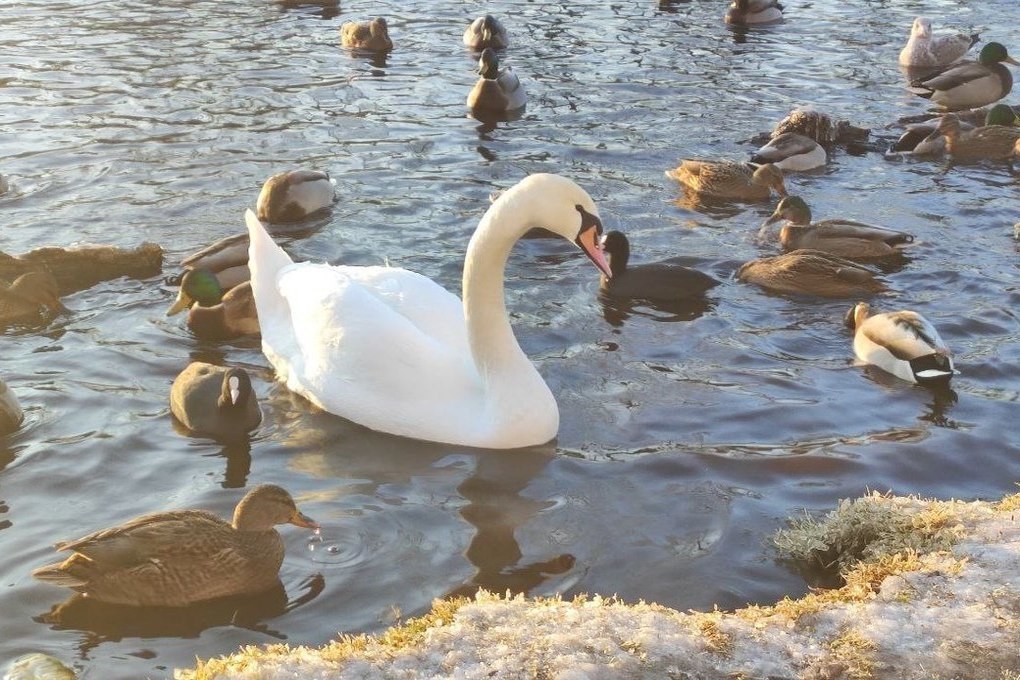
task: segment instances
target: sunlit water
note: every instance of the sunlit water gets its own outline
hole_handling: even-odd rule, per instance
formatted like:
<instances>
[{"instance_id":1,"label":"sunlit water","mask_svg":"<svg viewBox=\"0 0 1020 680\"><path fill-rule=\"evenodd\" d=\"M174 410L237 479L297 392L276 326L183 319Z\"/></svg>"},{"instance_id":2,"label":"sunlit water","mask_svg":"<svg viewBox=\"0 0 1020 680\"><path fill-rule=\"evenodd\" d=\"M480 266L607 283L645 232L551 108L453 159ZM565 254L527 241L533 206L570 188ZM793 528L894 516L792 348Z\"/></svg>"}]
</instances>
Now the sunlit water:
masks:
<instances>
[{"instance_id":1,"label":"sunlit water","mask_svg":"<svg viewBox=\"0 0 1020 680\"><path fill-rule=\"evenodd\" d=\"M702 316L679 320L646 308L605 310L596 297L597 273L577 251L557 240L529 240L518 245L508 268L508 303L519 339L559 399L562 425L555 445L522 452L482 452L376 435L314 409L276 384L256 341L196 342L179 319L163 316L175 293L159 279L109 281L64 299L73 312L42 328L10 328L0 334L0 371L28 411L25 426L0 444L0 663L30 650L51 653L98 678L162 677L199 656L227 653L244 643L322 643L340 632L374 631L427 608L432 598L487 588L537 594L595 592L686 608L766 603L807 588L801 577L777 561L767 537L799 508L819 509L870 489L970 498L1011 492L1020 473L1016 442L1020 369L1018 251L1009 228L1017 219L1017 180L1001 165L950 166L942 162L892 162L875 153L836 153L825 171L789 180L820 217L842 215L910 231L919 238L910 261L887 272L891 292L872 301L880 309L912 307L931 319L957 354L955 396L914 387L854 363L842 318L851 302L776 297L730 279L738 263L777 250L753 238L771 205L690 206L662 172L682 157L746 157L749 138L805 102L891 137L885 126L926 106L906 91L895 58L916 13L934 16L936 25L974 26L1018 52L1002 21L1015 2L790 1L785 24L741 33L722 25L723 2L495 3L413 1L288 8L263 2L39 2L7 6L0 30L0 152L13 189L0 199L0 249L14 254L47 244L159 242L167 251L166 274L184 254L242 228L242 214L268 175L292 167L324 168L337 178L339 199L331 214L282 239L300 259L408 266L458 291L463 249L491 194L538 170L566 174L590 190L608 227L628 231L637 263L682 254L723 280ZM288 552L278 590L257 598L162 613L105 607L29 578L31 569L56 558L51 544L158 509L202 506L228 516L246 487L263 481L284 485L323 527L321 536L284 526ZM170 420L167 391L175 375L192 359L244 366L251 371L266 415L249 448L183 436ZM487 9L505 18L514 38L506 57L526 83L530 105L516 121L486 125L464 115L475 64L459 40L464 24ZM341 20L387 15L397 48L382 61L351 56L337 46Z\"/></svg>"}]
</instances>

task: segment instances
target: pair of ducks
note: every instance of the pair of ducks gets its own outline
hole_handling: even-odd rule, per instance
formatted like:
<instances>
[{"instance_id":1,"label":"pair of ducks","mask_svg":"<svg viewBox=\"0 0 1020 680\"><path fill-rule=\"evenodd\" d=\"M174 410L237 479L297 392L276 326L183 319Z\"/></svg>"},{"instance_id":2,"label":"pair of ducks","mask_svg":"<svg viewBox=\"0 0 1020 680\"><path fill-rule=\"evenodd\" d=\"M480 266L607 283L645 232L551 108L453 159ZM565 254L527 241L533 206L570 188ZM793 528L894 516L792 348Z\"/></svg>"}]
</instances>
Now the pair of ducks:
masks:
<instances>
[{"instance_id":1,"label":"pair of ducks","mask_svg":"<svg viewBox=\"0 0 1020 680\"><path fill-rule=\"evenodd\" d=\"M811 170L826 164L828 156L826 149L839 145L850 145L866 141L871 131L853 125L847 121L834 119L825 113L808 108L799 108L794 110L776 125L765 144L754 153L750 162L683 160L677 168L666 171L665 175L679 182L695 193L727 199L754 201L768 200L774 192L781 197L787 195L784 180L784 172Z\"/></svg>"},{"instance_id":2,"label":"pair of ducks","mask_svg":"<svg viewBox=\"0 0 1020 680\"><path fill-rule=\"evenodd\" d=\"M345 22L340 26L341 43L344 47L374 51L390 51L393 47L393 43L388 33L388 25L385 18L377 17L370 20ZM474 20L464 31L463 42L470 49L480 51L486 48L503 49L509 47L509 36L504 26L493 15L485 15Z\"/></svg>"},{"instance_id":3,"label":"pair of ducks","mask_svg":"<svg viewBox=\"0 0 1020 680\"><path fill-rule=\"evenodd\" d=\"M882 259L898 255L915 240L910 234L845 219L834 219L812 222L810 209L804 200L796 196L787 196L780 201L774 212L762 226L758 237L764 236L770 224L783 221L778 237L785 253L779 256L762 258L743 264L737 272L737 279L777 292L839 298L878 293L885 290L885 285L872 269L855 261Z\"/></svg>"},{"instance_id":4,"label":"pair of ducks","mask_svg":"<svg viewBox=\"0 0 1020 680\"><path fill-rule=\"evenodd\" d=\"M197 338L213 340L231 339L259 332L258 316L249 279L247 234L240 234L221 240L183 260L181 265L185 268L177 298L167 312L168 317L188 309L188 325ZM265 181L257 199L256 208L259 219L273 224L300 221L330 207L335 199L335 181L324 171L296 170L275 174Z\"/></svg>"},{"instance_id":5,"label":"pair of ducks","mask_svg":"<svg viewBox=\"0 0 1020 680\"><path fill-rule=\"evenodd\" d=\"M891 152L908 153L912 155L932 155L947 153L957 160L1004 160L1018 154L1016 145L1020 139L1020 117L1012 107L1004 104L997 104L986 111L979 110L964 114L944 114L934 123L910 125L907 130L891 148Z\"/></svg>"},{"instance_id":6,"label":"pair of ducks","mask_svg":"<svg viewBox=\"0 0 1020 680\"><path fill-rule=\"evenodd\" d=\"M476 19L468 26L463 35L463 44L470 49L481 52L477 70L479 78L467 96L466 105L470 110L485 113L505 113L517 111L525 106L527 102L526 92L518 77L510 67L500 68L497 50L506 49L509 45L509 35L503 24L490 14Z\"/></svg>"}]
</instances>

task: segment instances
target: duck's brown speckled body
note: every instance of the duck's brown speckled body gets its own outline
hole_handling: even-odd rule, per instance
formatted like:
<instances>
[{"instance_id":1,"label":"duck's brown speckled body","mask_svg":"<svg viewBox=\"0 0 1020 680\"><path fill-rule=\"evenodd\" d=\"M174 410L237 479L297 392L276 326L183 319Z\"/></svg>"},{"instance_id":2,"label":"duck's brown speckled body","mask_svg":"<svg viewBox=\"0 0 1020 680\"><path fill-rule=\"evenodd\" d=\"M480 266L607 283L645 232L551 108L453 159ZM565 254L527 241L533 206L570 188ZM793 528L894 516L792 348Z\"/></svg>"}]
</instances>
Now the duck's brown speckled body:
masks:
<instances>
[{"instance_id":1,"label":"duck's brown speckled body","mask_svg":"<svg viewBox=\"0 0 1020 680\"><path fill-rule=\"evenodd\" d=\"M32 572L35 578L82 592L99 601L133 606L186 606L193 603L227 596L264 591L276 583L284 554L284 544L274 525L286 523L313 529L318 525L298 511L289 493L278 486L267 484L255 487L237 504L232 523L203 510L176 510L145 515L118 526L93 533L77 540L56 544L58 550L74 552L63 562L42 567Z\"/></svg>"}]
</instances>

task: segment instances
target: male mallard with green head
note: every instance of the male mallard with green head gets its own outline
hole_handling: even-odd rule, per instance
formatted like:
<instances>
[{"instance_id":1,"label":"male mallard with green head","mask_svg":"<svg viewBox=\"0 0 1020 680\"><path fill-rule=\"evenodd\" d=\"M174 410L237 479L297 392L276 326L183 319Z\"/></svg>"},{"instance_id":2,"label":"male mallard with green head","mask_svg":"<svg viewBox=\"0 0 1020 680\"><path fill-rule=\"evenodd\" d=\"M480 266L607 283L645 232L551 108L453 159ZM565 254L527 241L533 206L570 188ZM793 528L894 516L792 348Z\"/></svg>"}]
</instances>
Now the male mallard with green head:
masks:
<instances>
[{"instance_id":1,"label":"male mallard with green head","mask_svg":"<svg viewBox=\"0 0 1020 680\"><path fill-rule=\"evenodd\" d=\"M250 282L245 282L224 293L213 273L202 269L192 269L184 274L176 300L167 312L167 317L188 309L188 326L196 336L202 339L230 339L259 332L259 321Z\"/></svg>"},{"instance_id":2,"label":"male mallard with green head","mask_svg":"<svg viewBox=\"0 0 1020 680\"><path fill-rule=\"evenodd\" d=\"M1011 72L1003 63L1020 65L1018 61L1009 56L1006 49L1000 42L990 42L983 47L976 62L962 62L953 66L933 77L912 81L910 89L913 93L929 99L934 103L949 111L980 107L997 101L1010 93L1013 82Z\"/></svg>"}]
</instances>

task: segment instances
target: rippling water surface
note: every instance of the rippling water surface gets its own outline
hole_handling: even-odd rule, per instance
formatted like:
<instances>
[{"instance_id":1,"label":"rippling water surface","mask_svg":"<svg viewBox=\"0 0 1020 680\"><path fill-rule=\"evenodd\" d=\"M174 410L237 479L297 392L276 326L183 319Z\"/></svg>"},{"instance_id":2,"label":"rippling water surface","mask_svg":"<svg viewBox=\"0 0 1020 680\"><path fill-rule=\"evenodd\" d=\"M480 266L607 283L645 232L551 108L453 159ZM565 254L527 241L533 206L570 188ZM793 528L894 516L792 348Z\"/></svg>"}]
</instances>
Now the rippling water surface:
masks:
<instances>
[{"instance_id":1,"label":"rippling water surface","mask_svg":"<svg viewBox=\"0 0 1020 680\"><path fill-rule=\"evenodd\" d=\"M730 279L738 263L776 250L753 238L771 205L690 205L662 173L682 157L746 157L751 135L767 129L797 104L810 104L887 136L896 118L924 111L924 101L906 93L895 59L916 13L937 17L936 25L972 26L1020 51L1001 25L1015 1L790 0L785 24L738 33L722 24L723 2L348 2L337 8L196 0L77 2L44 1L7 6L0 32L0 152L13 188L0 199L0 250L16 254L44 244L157 242L165 248L167 274L186 253L243 228L242 215L267 175L294 167L321 168L337 177L339 200L330 215L283 239L298 258L407 266L458 290L464 245L493 192L536 170L566 174L590 190L608 227L627 230L638 262L682 254L724 280L702 315L678 320L646 308L604 309L591 264L561 241L533 240L519 244L508 267L508 303L519 339L558 397L562 424L556 445L519 452L481 452L378 435L313 409L276 384L256 341L201 343L165 311L175 293L161 279L109 281L63 299L72 312L41 328L8 328L0 334L0 372L27 409L26 425L0 444L0 664L26 651L48 651L96 678L162 677L178 666L252 642L322 643L339 632L373 631L427 608L433 597L487 588L537 594L598 592L685 608L763 603L807 589L803 579L777 562L766 539L790 513L874 489L968 498L1001 495L1020 477L1016 424L1020 373L1018 248L1008 235L1017 218L1017 181L1003 166L887 161L879 154L837 152L825 171L788 180L820 217L841 215L913 232L919 240L909 261L888 271L891 292L873 301L881 309L912 307L932 320L957 355L955 394L938 394L852 364L850 340L841 323L849 302L776 297ZM169 613L99 606L29 578L30 570L56 557L51 544L161 508L203 507L228 515L246 487L263 481L281 483L324 528L316 542L295 526L282 528L288 550L278 590L257 598ZM194 358L250 369L267 417L247 447L183 436L171 423L167 392L176 373ZM530 105L517 121L486 124L465 115L463 103L476 75L459 36L467 20L488 10L506 18L514 40L506 58L526 83ZM387 15L397 48L385 59L363 59L338 48L338 25L371 14Z\"/></svg>"}]
</instances>

